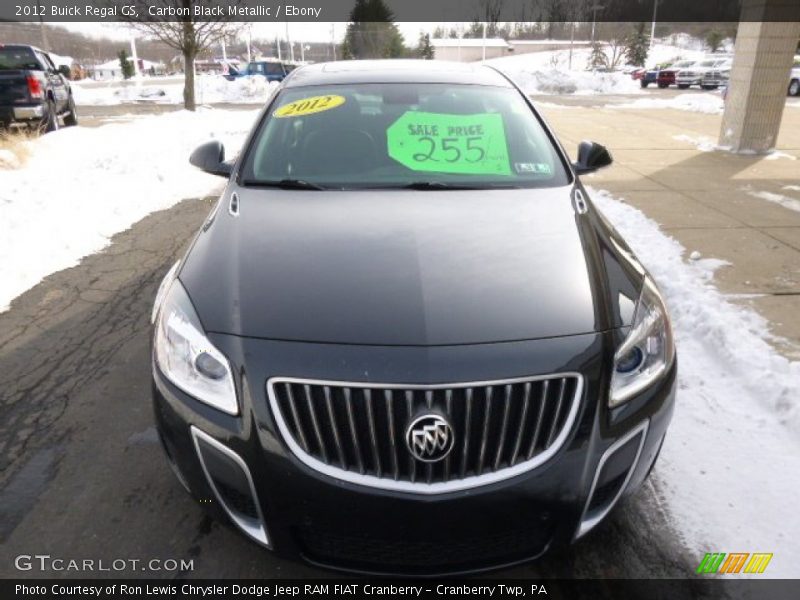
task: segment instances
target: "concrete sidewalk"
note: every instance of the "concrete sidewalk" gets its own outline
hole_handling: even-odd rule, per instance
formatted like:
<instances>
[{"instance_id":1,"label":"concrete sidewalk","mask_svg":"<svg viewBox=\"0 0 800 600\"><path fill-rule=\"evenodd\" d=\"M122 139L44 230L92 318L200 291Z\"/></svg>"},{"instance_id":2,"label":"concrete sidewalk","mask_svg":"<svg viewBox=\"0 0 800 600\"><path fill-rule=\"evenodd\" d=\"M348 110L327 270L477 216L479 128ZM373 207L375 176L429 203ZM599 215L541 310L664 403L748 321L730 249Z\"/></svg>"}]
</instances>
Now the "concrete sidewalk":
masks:
<instances>
[{"instance_id":1,"label":"concrete sidewalk","mask_svg":"<svg viewBox=\"0 0 800 600\"><path fill-rule=\"evenodd\" d=\"M773 342L777 349L790 359L800 360L800 105L786 106L777 149L781 153L770 157L741 156L719 151L700 150L696 142L705 141L715 145L720 128L721 116L666 109L587 108L546 106L542 110L569 152L574 155L579 141L589 139L607 145L616 160L611 168L585 178L585 183L606 190L641 210L686 248L687 254L697 250L705 257L722 259L732 264L716 271L715 283L722 292L734 295L734 301L750 305L769 320L772 333L786 340Z\"/></svg>"}]
</instances>

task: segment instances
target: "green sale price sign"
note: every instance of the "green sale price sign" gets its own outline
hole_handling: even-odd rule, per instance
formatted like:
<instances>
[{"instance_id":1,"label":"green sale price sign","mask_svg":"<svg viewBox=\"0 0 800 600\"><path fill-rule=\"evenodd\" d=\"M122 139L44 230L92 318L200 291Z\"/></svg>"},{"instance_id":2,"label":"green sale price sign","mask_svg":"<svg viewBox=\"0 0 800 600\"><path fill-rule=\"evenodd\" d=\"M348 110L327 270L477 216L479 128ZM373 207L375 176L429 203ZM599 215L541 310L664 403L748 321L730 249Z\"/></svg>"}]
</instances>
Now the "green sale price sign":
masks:
<instances>
[{"instance_id":1,"label":"green sale price sign","mask_svg":"<svg viewBox=\"0 0 800 600\"><path fill-rule=\"evenodd\" d=\"M408 111L396 120L387 130L387 143L389 156L410 169L417 171L481 175L511 175L508 150L502 118L500 114L486 113L463 115Z\"/></svg>"}]
</instances>

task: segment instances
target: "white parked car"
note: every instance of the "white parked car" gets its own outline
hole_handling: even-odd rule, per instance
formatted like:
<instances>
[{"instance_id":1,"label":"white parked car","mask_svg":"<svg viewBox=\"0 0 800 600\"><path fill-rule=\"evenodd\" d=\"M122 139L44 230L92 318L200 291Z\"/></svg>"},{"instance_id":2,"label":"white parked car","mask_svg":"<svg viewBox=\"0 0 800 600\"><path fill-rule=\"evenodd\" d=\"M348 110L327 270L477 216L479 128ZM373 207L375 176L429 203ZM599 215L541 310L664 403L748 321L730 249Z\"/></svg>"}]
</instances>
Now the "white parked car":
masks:
<instances>
[{"instance_id":1,"label":"white parked car","mask_svg":"<svg viewBox=\"0 0 800 600\"><path fill-rule=\"evenodd\" d=\"M729 73L731 58L727 56L719 57L707 58L696 63L690 67L680 70L676 76L676 83L680 89L685 89L693 85L704 86L704 78L707 72L718 70L726 65Z\"/></svg>"},{"instance_id":2,"label":"white parked car","mask_svg":"<svg viewBox=\"0 0 800 600\"><path fill-rule=\"evenodd\" d=\"M788 94L791 96L800 96L800 56L795 56L794 62L794 66L791 72L789 85L788 88Z\"/></svg>"},{"instance_id":3,"label":"white parked car","mask_svg":"<svg viewBox=\"0 0 800 600\"><path fill-rule=\"evenodd\" d=\"M704 72L703 77L700 83L701 88L708 90L716 89L721 86L727 86L730 76L732 65L732 59L728 59L721 62Z\"/></svg>"}]
</instances>

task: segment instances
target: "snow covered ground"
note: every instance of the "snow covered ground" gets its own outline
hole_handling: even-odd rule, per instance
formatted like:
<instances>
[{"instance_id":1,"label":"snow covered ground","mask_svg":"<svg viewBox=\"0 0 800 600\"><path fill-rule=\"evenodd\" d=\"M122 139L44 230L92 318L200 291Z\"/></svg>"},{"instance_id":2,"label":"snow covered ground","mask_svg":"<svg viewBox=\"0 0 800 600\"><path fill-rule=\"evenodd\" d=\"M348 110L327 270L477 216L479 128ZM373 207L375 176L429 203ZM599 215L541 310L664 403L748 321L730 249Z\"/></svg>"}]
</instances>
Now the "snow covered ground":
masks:
<instances>
[{"instance_id":1,"label":"snow covered ground","mask_svg":"<svg viewBox=\"0 0 800 600\"><path fill-rule=\"evenodd\" d=\"M577 48L572 51L572 59L568 49L528 53L488 60L484 62L507 72L528 94L634 94L642 92L639 82L632 79L630 75L621 71L608 73L586 71L591 51L587 48ZM648 54L647 66L680 59L700 59L706 54L701 50L689 49L668 44L655 44Z\"/></svg>"},{"instance_id":2,"label":"snow covered ground","mask_svg":"<svg viewBox=\"0 0 800 600\"><path fill-rule=\"evenodd\" d=\"M603 191L589 190L593 201L619 230L656 279L665 296L672 316L679 359L679 388L675 415L651 483L684 541L701 558L704 552L741 551L775 553L766 574L771 577L800 577L800 516L795 505L800 483L800 362L790 362L766 344L769 334L766 321L751 310L729 302L712 284L713 271L724 263L713 259L682 260L686 250L641 212Z\"/></svg>"},{"instance_id":3,"label":"snow covered ground","mask_svg":"<svg viewBox=\"0 0 800 600\"><path fill-rule=\"evenodd\" d=\"M184 82L181 76L160 78L156 77L144 78L140 80L98 82L90 81L77 81L73 83L75 100L78 105L109 105L132 102L175 104L182 104ZM220 75L198 75L196 82L196 99L199 104L228 103L244 103L263 104L271 92L277 86L277 82L269 82L262 76L241 77L230 82Z\"/></svg>"},{"instance_id":4,"label":"snow covered ground","mask_svg":"<svg viewBox=\"0 0 800 600\"><path fill-rule=\"evenodd\" d=\"M82 257L103 249L113 234L126 229L150 212L170 207L181 199L209 194L222 185L222 179L202 173L188 163L189 154L199 144L212 138L222 139L229 157L236 154L258 111L233 111L206 109L193 113L186 111L135 118L132 122L111 124L96 128L65 128L25 143L30 156L20 169L0 170L0 270L0 311L6 310L11 300L33 286L48 274L77 264Z\"/></svg>"}]
</instances>

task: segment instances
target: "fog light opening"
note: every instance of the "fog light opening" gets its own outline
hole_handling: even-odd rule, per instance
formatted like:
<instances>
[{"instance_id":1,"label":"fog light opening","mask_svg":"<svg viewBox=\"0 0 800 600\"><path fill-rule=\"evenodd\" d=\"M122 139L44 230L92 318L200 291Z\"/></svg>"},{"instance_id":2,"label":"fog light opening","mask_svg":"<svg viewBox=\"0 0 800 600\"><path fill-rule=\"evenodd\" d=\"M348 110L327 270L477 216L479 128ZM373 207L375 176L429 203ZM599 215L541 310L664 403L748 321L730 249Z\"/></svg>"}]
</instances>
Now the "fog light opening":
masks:
<instances>
[{"instance_id":1,"label":"fog light opening","mask_svg":"<svg viewBox=\"0 0 800 600\"><path fill-rule=\"evenodd\" d=\"M578 539L587 533L602 521L612 510L623 494L638 464L647 434L649 424L649 420L645 420L609 447L601 457L598 463L591 486L574 539ZM619 469L619 465L612 465L612 459L632 441L636 443L635 454L629 464L618 473L604 477L605 481L600 481L607 464Z\"/></svg>"},{"instance_id":2,"label":"fog light opening","mask_svg":"<svg viewBox=\"0 0 800 600\"><path fill-rule=\"evenodd\" d=\"M196 427L192 426L191 431L197 455L206 478L216 498L234 524L249 537L263 546L270 547L266 526L250 471L241 457L231 449Z\"/></svg>"}]
</instances>

